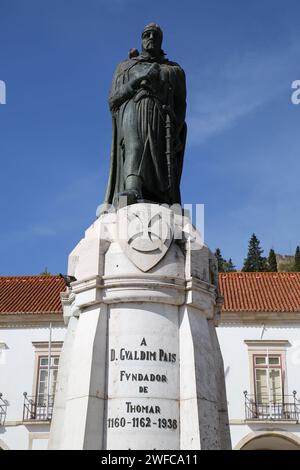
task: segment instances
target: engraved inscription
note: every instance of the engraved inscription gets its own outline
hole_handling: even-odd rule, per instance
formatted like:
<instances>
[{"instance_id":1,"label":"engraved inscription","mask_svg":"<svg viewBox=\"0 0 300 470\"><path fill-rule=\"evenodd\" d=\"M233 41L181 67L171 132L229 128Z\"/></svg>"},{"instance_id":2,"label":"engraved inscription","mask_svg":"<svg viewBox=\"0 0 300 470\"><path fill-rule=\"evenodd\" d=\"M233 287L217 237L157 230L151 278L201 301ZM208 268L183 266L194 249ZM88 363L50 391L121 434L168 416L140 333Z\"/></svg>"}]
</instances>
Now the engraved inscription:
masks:
<instances>
[{"instance_id":1,"label":"engraved inscription","mask_svg":"<svg viewBox=\"0 0 300 470\"><path fill-rule=\"evenodd\" d=\"M150 428L173 432L178 429L178 410L176 406L172 408L176 412L176 416L169 415L170 411L168 400L163 400L158 403L157 399L151 397L151 392L154 385L158 384L163 387L167 387L166 394L161 393L162 397L167 396L170 385L168 376L173 367L177 366L177 354L164 348L149 348L147 338L143 337L137 344L140 346L132 349L124 346L116 348L110 348L109 355L110 365L114 365L113 374L115 384L121 396L129 393L127 389L130 384L137 384L136 392L137 401L119 398L117 409L115 406L110 408L110 412L107 421L107 427L109 430L126 429L145 429ZM138 396L144 400L147 398L148 402L138 401ZM141 368L142 363L148 365Z\"/></svg>"}]
</instances>

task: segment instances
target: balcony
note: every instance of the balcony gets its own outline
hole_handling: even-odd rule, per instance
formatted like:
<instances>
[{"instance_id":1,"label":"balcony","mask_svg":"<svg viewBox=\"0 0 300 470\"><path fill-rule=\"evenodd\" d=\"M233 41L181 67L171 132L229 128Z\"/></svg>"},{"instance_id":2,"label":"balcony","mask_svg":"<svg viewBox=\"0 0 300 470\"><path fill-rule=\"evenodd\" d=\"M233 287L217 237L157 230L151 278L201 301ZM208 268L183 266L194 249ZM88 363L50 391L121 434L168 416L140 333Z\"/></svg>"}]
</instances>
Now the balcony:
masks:
<instances>
[{"instance_id":1,"label":"balcony","mask_svg":"<svg viewBox=\"0 0 300 470\"><path fill-rule=\"evenodd\" d=\"M32 396L28 396L26 392L22 395L24 396L23 413L23 422L42 422L49 421L52 419L54 400L54 395L48 396L42 395Z\"/></svg>"},{"instance_id":2,"label":"balcony","mask_svg":"<svg viewBox=\"0 0 300 470\"><path fill-rule=\"evenodd\" d=\"M0 426L4 426L6 417L7 411L8 402L2 398L3 394L1 392L0 395Z\"/></svg>"},{"instance_id":3,"label":"balcony","mask_svg":"<svg viewBox=\"0 0 300 470\"><path fill-rule=\"evenodd\" d=\"M248 421L294 421L299 422L300 418L300 401L296 397L296 391L293 392L293 395L287 395L282 397L280 401L273 401L267 397L262 397L259 402L254 395L249 395L247 391L244 391L245 401L245 419Z\"/></svg>"}]
</instances>

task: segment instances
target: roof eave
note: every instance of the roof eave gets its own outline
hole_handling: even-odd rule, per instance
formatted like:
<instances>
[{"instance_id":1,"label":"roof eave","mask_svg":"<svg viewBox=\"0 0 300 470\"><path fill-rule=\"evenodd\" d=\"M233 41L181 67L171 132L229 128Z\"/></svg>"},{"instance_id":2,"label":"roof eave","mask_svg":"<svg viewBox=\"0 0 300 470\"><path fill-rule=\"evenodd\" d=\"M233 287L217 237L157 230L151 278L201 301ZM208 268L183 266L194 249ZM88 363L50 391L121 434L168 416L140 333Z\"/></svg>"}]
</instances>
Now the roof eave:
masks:
<instances>
[{"instance_id":1,"label":"roof eave","mask_svg":"<svg viewBox=\"0 0 300 470\"><path fill-rule=\"evenodd\" d=\"M300 323L300 311L280 311L282 312L274 311L230 311L221 311L220 325L227 323L250 323L254 324L275 323Z\"/></svg>"},{"instance_id":2,"label":"roof eave","mask_svg":"<svg viewBox=\"0 0 300 470\"><path fill-rule=\"evenodd\" d=\"M63 316L62 312L56 313L58 312L38 313L13 313L10 312L6 313L0 313L0 326L11 327L15 327L24 324L47 324L51 322L54 323L64 323Z\"/></svg>"}]
</instances>

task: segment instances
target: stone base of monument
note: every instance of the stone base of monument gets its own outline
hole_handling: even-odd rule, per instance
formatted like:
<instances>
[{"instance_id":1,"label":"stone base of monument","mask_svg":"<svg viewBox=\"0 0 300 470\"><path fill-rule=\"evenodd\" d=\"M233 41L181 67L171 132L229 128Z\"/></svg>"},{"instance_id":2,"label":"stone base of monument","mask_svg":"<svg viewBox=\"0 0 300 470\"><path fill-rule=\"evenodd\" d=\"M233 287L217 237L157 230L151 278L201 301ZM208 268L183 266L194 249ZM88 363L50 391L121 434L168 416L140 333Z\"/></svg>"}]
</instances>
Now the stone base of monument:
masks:
<instances>
[{"instance_id":1,"label":"stone base of monument","mask_svg":"<svg viewBox=\"0 0 300 470\"><path fill-rule=\"evenodd\" d=\"M188 218L156 204L137 204L120 209L117 213L104 214L91 226L69 257L69 273L77 279L62 297L65 321L69 324L61 357L49 447L51 449L230 449L230 444L223 364L215 329L221 303L216 291L215 261L208 248L200 244Z\"/></svg>"}]
</instances>

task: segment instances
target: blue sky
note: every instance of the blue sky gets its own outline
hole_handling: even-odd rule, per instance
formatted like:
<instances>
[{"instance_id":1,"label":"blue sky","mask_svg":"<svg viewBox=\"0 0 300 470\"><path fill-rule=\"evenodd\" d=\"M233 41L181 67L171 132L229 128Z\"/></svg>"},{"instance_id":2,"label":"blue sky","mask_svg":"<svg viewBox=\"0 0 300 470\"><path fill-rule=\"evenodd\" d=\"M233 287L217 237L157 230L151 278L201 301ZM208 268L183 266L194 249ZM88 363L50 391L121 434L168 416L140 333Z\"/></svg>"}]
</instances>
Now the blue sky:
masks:
<instances>
[{"instance_id":1,"label":"blue sky","mask_svg":"<svg viewBox=\"0 0 300 470\"><path fill-rule=\"evenodd\" d=\"M0 105L0 154L1 158L0 187L1 194L0 275L39 274L46 266L51 273L66 272L68 254L82 237L85 229L94 221L97 206L102 202L108 173L111 132L111 117L108 109L107 98L113 72L117 63L126 58L130 47L140 47L140 34L145 24L155 20L164 30L164 49L170 59L179 62L186 71L188 90L188 140L182 184L182 195L184 203L205 203L205 238L210 248L220 247L225 258L232 257L237 266L241 266L251 233L255 231L266 253L272 246L278 253L291 254L300 242L299 192L300 158L300 107L291 103L291 83L300 77L299 2L292 0L201 0L140 2L131 0L0 0L0 80L5 81L7 89L7 105Z\"/></svg>"}]
</instances>

